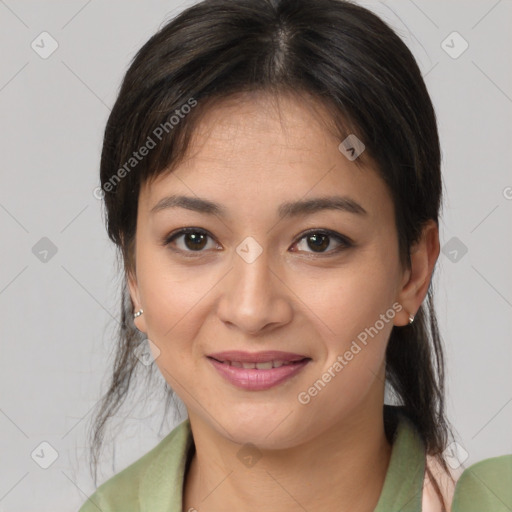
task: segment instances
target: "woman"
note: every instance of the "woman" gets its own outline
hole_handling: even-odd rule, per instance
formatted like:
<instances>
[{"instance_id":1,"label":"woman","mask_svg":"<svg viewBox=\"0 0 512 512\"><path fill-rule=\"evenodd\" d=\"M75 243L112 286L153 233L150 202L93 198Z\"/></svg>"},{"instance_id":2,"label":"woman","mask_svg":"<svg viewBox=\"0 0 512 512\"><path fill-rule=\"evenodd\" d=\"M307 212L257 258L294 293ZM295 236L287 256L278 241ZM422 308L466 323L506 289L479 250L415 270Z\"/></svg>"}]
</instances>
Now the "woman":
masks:
<instances>
[{"instance_id":1,"label":"woman","mask_svg":"<svg viewBox=\"0 0 512 512\"><path fill-rule=\"evenodd\" d=\"M379 18L362 7L339 0L207 0L185 10L150 39L131 64L107 124L101 162L101 188L106 208L108 234L120 251L125 275L121 330L112 383L98 416L94 447L97 453L105 423L124 399L140 356L141 342L147 345L172 394L178 394L189 416L154 449L100 486L80 511L210 511L233 510L307 511L326 510L376 511L503 510L510 496L499 489L511 459L504 456L463 472L452 471L442 456L451 436L444 408L444 358L433 305L431 279L439 253L438 218L441 201L440 149L434 111L415 59L399 37ZM386 383L399 405L383 405Z\"/></svg>"}]
</instances>

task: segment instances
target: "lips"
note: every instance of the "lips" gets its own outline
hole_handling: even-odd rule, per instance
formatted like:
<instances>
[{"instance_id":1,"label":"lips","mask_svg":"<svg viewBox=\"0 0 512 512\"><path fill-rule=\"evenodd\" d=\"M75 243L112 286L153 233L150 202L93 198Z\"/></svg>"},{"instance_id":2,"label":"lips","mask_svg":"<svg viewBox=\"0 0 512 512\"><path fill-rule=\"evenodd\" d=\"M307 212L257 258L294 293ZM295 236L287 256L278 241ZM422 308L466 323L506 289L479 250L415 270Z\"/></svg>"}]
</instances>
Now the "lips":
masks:
<instances>
[{"instance_id":1,"label":"lips","mask_svg":"<svg viewBox=\"0 0 512 512\"><path fill-rule=\"evenodd\" d=\"M237 351L229 351L212 354L207 356L214 368L219 372L222 377L235 386L242 389L253 391L262 391L281 384L298 373L311 361L310 357L294 353L275 351L252 353Z\"/></svg>"}]
</instances>

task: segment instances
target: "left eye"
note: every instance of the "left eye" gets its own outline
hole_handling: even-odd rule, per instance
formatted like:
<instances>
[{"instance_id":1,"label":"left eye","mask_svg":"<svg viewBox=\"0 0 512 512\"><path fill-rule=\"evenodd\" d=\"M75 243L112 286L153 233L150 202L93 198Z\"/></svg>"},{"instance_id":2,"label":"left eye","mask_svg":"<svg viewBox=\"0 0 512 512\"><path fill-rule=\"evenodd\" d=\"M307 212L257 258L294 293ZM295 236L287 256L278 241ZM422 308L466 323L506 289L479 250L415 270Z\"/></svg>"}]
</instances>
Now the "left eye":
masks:
<instances>
[{"instance_id":1,"label":"left eye","mask_svg":"<svg viewBox=\"0 0 512 512\"><path fill-rule=\"evenodd\" d=\"M302 236L294 245L298 245L305 240L305 246L313 249L311 252L319 254L337 252L353 245L349 239L337 233L329 231L320 231L310 231ZM339 246L328 251L326 250L331 244L332 239L336 240ZM310 252L306 250L305 252Z\"/></svg>"}]
</instances>

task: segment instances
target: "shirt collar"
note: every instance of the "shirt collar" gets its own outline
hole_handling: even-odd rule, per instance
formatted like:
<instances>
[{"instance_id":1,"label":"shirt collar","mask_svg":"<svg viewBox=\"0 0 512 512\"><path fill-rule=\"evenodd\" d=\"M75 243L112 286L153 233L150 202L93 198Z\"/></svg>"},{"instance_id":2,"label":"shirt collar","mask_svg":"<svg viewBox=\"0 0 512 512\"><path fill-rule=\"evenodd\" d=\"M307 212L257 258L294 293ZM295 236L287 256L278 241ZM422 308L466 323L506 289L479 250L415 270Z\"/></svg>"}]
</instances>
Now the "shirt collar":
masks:
<instances>
[{"instance_id":1,"label":"shirt collar","mask_svg":"<svg viewBox=\"0 0 512 512\"><path fill-rule=\"evenodd\" d=\"M384 405L384 414L386 421L397 424L393 436L391 456L382 491L374 512L388 512L393 509L401 512L421 512L422 491L425 468L425 452L424 445L412 422L403 414L401 407ZM185 470L193 452L194 445L188 417L168 435L161 451L150 465L141 481L139 491L140 509L155 512L182 512L182 499Z\"/></svg>"},{"instance_id":2,"label":"shirt collar","mask_svg":"<svg viewBox=\"0 0 512 512\"><path fill-rule=\"evenodd\" d=\"M382 491L374 512L388 512L393 509L402 512L421 512L422 506L422 493L425 470L425 451L424 444L412 422L404 415L402 407L384 405L384 411L385 417L396 420L397 425L393 438L391 456Z\"/></svg>"}]
</instances>

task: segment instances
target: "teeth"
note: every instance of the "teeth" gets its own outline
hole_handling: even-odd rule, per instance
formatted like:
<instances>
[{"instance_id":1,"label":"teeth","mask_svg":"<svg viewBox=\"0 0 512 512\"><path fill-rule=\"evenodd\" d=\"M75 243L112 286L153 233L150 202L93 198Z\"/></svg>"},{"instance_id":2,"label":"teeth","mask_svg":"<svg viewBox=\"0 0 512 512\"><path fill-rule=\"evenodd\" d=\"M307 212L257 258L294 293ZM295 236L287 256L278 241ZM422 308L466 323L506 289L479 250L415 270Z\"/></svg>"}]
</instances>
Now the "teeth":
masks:
<instances>
[{"instance_id":1,"label":"teeth","mask_svg":"<svg viewBox=\"0 0 512 512\"><path fill-rule=\"evenodd\" d=\"M288 365L293 364L292 362L279 360L272 360L270 361L254 363L249 362L229 361L221 361L225 364L240 368L254 369L258 369L262 370L267 369L278 368L284 365Z\"/></svg>"},{"instance_id":2,"label":"teeth","mask_svg":"<svg viewBox=\"0 0 512 512\"><path fill-rule=\"evenodd\" d=\"M267 362L262 362L256 363L256 368L259 369L271 369L273 366L272 360Z\"/></svg>"}]
</instances>

